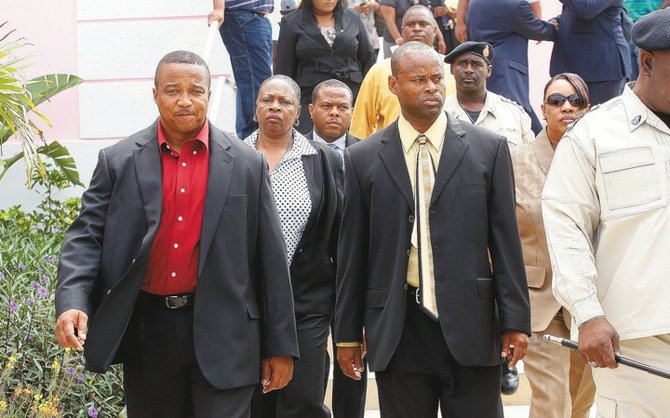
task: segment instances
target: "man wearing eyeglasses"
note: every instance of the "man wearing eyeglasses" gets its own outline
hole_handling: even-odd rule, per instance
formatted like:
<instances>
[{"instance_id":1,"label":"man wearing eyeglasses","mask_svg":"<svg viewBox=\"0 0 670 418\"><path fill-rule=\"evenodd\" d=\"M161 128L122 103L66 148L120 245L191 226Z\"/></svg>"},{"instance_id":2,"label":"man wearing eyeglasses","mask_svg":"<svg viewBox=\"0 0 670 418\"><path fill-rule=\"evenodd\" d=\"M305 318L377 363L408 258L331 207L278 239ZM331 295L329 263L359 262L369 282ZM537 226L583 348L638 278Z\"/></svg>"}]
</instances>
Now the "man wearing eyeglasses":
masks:
<instances>
[{"instance_id":1,"label":"man wearing eyeglasses","mask_svg":"<svg viewBox=\"0 0 670 418\"><path fill-rule=\"evenodd\" d=\"M651 13L639 19L632 28L632 40L640 49L639 56L640 76L633 87L626 87L622 95L588 112L567 131L557 148L543 191L543 216L553 272L553 291L558 301L570 311L572 318L571 336L579 341L579 352L592 367L597 393L598 415L605 417L665 417L670 409L670 381L626 367L617 368L615 353L668 370L670 366L670 288L668 284L670 241L669 175L670 125L670 25L670 8Z\"/></svg>"},{"instance_id":2,"label":"man wearing eyeglasses","mask_svg":"<svg viewBox=\"0 0 670 418\"><path fill-rule=\"evenodd\" d=\"M487 78L491 76L493 68L491 64L494 53L493 47L489 43L468 41L458 46L446 56L445 62L451 65L451 70L456 82L456 92L446 97L444 108L459 119L490 130L506 137L509 144L513 146L531 141L535 136L531 129L531 119L521 106L510 100L487 90Z\"/></svg>"}]
</instances>

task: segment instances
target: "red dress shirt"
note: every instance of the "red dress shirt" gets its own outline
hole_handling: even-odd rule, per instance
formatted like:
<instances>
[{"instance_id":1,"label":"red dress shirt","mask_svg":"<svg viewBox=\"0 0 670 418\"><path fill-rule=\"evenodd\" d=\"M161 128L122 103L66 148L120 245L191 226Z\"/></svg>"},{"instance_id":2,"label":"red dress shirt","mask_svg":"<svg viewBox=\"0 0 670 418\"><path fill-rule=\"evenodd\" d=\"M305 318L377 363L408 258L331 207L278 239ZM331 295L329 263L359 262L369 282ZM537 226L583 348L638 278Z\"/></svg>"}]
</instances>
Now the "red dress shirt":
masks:
<instances>
[{"instance_id":1,"label":"red dress shirt","mask_svg":"<svg viewBox=\"0 0 670 418\"><path fill-rule=\"evenodd\" d=\"M160 122L158 128L158 143L162 166L162 211L160 224L152 246L147 270L142 285L142 290L149 293L161 295L172 295L194 292L196 288L200 238L205 201L209 163L209 130L207 122L193 140L185 141L179 153L170 148Z\"/></svg>"}]
</instances>

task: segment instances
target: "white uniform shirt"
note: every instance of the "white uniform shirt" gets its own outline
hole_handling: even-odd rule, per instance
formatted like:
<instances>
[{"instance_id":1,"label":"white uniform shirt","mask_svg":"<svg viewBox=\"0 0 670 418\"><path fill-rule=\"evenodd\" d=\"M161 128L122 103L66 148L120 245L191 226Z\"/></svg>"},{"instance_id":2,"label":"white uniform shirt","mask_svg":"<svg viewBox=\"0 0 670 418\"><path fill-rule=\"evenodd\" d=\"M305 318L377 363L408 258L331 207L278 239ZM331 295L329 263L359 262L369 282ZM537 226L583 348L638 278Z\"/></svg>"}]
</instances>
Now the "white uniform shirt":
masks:
<instances>
[{"instance_id":1,"label":"white uniform shirt","mask_svg":"<svg viewBox=\"0 0 670 418\"><path fill-rule=\"evenodd\" d=\"M627 87L622 96L613 99L587 113L566 133L557 148L543 191L543 217L553 272L553 291L559 302L571 312L573 320L572 333L576 336L578 326L590 319L604 314L623 340L670 333L670 287L667 282L670 271L670 210L668 206L670 182L670 129Z\"/></svg>"},{"instance_id":2,"label":"white uniform shirt","mask_svg":"<svg viewBox=\"0 0 670 418\"><path fill-rule=\"evenodd\" d=\"M513 101L496 94L489 91L488 90L485 103L474 125L488 129L498 134L506 137L509 144L514 145L518 145L529 142L535 138L535 136L531 129L531 119L522 107ZM457 92L446 97L444 107L445 110L451 113L458 119L469 123L473 122L459 103L457 97Z\"/></svg>"}]
</instances>

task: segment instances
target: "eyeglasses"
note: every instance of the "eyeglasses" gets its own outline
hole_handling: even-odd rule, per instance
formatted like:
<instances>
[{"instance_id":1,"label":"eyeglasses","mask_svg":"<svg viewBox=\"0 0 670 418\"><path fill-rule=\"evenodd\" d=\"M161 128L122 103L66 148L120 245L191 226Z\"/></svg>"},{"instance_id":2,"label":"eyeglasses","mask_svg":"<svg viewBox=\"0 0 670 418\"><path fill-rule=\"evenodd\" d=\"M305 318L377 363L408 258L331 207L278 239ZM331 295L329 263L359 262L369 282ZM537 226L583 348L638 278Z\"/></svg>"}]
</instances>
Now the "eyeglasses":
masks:
<instances>
[{"instance_id":1,"label":"eyeglasses","mask_svg":"<svg viewBox=\"0 0 670 418\"><path fill-rule=\"evenodd\" d=\"M567 97L559 93L555 93L550 95L546 98L545 103L551 106L556 107L562 107L567 100L573 107L582 108L586 107L586 104L582 98L576 93L572 94Z\"/></svg>"}]
</instances>

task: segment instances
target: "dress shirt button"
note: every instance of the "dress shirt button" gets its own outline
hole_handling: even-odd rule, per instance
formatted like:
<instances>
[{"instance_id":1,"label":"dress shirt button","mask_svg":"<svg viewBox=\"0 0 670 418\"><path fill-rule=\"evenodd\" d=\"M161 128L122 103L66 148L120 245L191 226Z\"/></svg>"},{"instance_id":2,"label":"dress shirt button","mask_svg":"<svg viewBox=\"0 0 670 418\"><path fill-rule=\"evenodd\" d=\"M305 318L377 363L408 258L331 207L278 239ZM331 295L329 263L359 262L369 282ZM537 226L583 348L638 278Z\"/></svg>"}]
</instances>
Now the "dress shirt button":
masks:
<instances>
[{"instance_id":1,"label":"dress shirt button","mask_svg":"<svg viewBox=\"0 0 670 418\"><path fill-rule=\"evenodd\" d=\"M183 221L183 217L181 216L180 215L177 219L179 222Z\"/></svg>"},{"instance_id":2,"label":"dress shirt button","mask_svg":"<svg viewBox=\"0 0 670 418\"><path fill-rule=\"evenodd\" d=\"M185 193L186 189L185 188L181 188L180 191L181 193Z\"/></svg>"},{"instance_id":3,"label":"dress shirt button","mask_svg":"<svg viewBox=\"0 0 670 418\"><path fill-rule=\"evenodd\" d=\"M414 215L409 215L408 220L410 222L414 222L415 218Z\"/></svg>"},{"instance_id":4,"label":"dress shirt button","mask_svg":"<svg viewBox=\"0 0 670 418\"><path fill-rule=\"evenodd\" d=\"M176 272L172 272L171 275L171 277L174 277L172 278L176 277Z\"/></svg>"},{"instance_id":5,"label":"dress shirt button","mask_svg":"<svg viewBox=\"0 0 670 418\"><path fill-rule=\"evenodd\" d=\"M187 166L186 162L182 162L182 167L186 167Z\"/></svg>"},{"instance_id":6,"label":"dress shirt button","mask_svg":"<svg viewBox=\"0 0 670 418\"><path fill-rule=\"evenodd\" d=\"M173 246L176 250L179 246L179 244L178 243L174 243Z\"/></svg>"}]
</instances>

